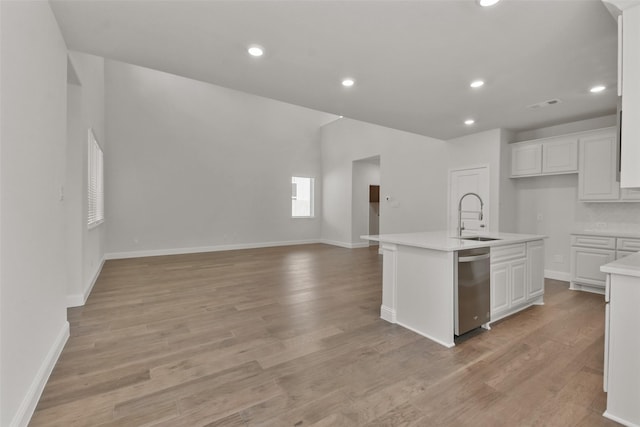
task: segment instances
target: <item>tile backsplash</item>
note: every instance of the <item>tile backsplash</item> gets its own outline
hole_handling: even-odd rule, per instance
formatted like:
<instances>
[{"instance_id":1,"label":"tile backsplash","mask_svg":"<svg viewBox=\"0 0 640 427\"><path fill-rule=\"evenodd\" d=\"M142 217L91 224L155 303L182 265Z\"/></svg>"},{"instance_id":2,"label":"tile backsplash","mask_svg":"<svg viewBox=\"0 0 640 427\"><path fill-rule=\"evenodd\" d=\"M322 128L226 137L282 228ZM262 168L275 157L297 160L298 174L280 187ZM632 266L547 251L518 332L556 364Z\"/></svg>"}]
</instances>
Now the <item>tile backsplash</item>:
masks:
<instances>
[{"instance_id":1,"label":"tile backsplash","mask_svg":"<svg viewBox=\"0 0 640 427\"><path fill-rule=\"evenodd\" d=\"M604 229L632 231L640 231L640 203L628 202L630 203L578 203L575 212L576 227L587 229Z\"/></svg>"}]
</instances>

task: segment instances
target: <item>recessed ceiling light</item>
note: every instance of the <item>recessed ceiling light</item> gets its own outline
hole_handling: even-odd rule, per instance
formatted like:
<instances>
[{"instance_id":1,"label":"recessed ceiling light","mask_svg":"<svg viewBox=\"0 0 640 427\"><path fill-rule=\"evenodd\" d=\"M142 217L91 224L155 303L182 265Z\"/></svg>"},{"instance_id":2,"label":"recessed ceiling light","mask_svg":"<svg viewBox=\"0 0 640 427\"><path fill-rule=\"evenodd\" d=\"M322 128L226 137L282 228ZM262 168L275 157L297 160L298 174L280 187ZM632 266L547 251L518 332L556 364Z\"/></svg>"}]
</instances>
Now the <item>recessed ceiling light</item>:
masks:
<instances>
[{"instance_id":1,"label":"recessed ceiling light","mask_svg":"<svg viewBox=\"0 0 640 427\"><path fill-rule=\"evenodd\" d=\"M476 80L470 83L470 87L474 88L478 88L484 85L484 81L482 80Z\"/></svg>"},{"instance_id":2,"label":"recessed ceiling light","mask_svg":"<svg viewBox=\"0 0 640 427\"><path fill-rule=\"evenodd\" d=\"M598 85L593 87L590 89L590 92L594 93L598 93L603 91L607 88L606 87L602 85Z\"/></svg>"},{"instance_id":3,"label":"recessed ceiling light","mask_svg":"<svg viewBox=\"0 0 640 427\"><path fill-rule=\"evenodd\" d=\"M255 57L259 57L263 55L264 54L264 50L262 47L255 45L253 45L248 48L248 53L253 56Z\"/></svg>"},{"instance_id":4,"label":"recessed ceiling light","mask_svg":"<svg viewBox=\"0 0 640 427\"><path fill-rule=\"evenodd\" d=\"M355 83L355 81L354 80L350 78L347 78L342 80L342 85L346 87L350 87L354 85Z\"/></svg>"},{"instance_id":5,"label":"recessed ceiling light","mask_svg":"<svg viewBox=\"0 0 640 427\"><path fill-rule=\"evenodd\" d=\"M471 125L475 123L475 120L471 119L468 119L464 121L464 124L467 125Z\"/></svg>"},{"instance_id":6,"label":"recessed ceiling light","mask_svg":"<svg viewBox=\"0 0 640 427\"><path fill-rule=\"evenodd\" d=\"M345 116L340 115L339 118L340 119L341 119Z\"/></svg>"},{"instance_id":7,"label":"recessed ceiling light","mask_svg":"<svg viewBox=\"0 0 640 427\"><path fill-rule=\"evenodd\" d=\"M501 0L478 0L478 4L483 7L487 7L492 6L499 2Z\"/></svg>"}]
</instances>

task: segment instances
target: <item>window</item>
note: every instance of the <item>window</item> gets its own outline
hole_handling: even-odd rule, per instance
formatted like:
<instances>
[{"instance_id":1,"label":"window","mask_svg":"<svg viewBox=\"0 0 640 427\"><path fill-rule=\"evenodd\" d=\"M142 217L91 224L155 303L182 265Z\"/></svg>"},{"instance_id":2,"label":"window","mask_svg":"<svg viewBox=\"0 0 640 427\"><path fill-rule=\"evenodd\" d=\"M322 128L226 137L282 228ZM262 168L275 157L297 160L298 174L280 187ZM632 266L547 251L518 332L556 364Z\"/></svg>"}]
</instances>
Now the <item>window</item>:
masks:
<instances>
[{"instance_id":1,"label":"window","mask_svg":"<svg viewBox=\"0 0 640 427\"><path fill-rule=\"evenodd\" d=\"M292 177L292 193L291 197L292 201L292 217L304 218L305 217L314 217L314 206L313 202L314 196L314 178L298 177Z\"/></svg>"},{"instance_id":2,"label":"window","mask_svg":"<svg viewBox=\"0 0 640 427\"><path fill-rule=\"evenodd\" d=\"M88 181L87 185L88 191L88 213L87 222L89 229L101 224L104 220L104 195L103 152L98 143L91 129L89 129L88 136Z\"/></svg>"}]
</instances>

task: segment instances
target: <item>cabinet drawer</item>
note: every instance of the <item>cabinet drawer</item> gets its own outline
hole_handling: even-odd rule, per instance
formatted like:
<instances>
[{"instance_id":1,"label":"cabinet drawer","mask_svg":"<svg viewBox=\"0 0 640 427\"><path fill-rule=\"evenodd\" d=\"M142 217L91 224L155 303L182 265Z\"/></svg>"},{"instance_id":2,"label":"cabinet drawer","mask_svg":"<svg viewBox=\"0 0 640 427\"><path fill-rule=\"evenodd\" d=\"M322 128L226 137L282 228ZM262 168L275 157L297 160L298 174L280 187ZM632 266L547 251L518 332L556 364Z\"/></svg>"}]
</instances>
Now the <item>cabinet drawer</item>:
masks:
<instances>
[{"instance_id":1,"label":"cabinet drawer","mask_svg":"<svg viewBox=\"0 0 640 427\"><path fill-rule=\"evenodd\" d=\"M505 246L491 247L491 262L492 264L500 262L507 260L526 257L526 243L510 245Z\"/></svg>"},{"instance_id":2,"label":"cabinet drawer","mask_svg":"<svg viewBox=\"0 0 640 427\"><path fill-rule=\"evenodd\" d=\"M635 252L640 251L640 239L628 238L618 238L616 247L618 250L622 250Z\"/></svg>"},{"instance_id":3,"label":"cabinet drawer","mask_svg":"<svg viewBox=\"0 0 640 427\"><path fill-rule=\"evenodd\" d=\"M615 249L616 245L616 239L612 237L599 236L581 235L571 235L571 245L574 246L588 247L608 249Z\"/></svg>"}]
</instances>

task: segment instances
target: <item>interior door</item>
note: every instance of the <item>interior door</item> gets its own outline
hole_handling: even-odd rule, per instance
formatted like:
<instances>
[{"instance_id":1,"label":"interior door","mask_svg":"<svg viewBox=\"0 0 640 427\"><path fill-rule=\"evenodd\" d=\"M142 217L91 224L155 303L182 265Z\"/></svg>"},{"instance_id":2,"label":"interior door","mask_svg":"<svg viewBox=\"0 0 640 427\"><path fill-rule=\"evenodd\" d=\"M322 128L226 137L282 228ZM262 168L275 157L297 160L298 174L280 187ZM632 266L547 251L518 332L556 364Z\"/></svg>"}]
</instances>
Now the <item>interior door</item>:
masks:
<instances>
[{"instance_id":1,"label":"interior door","mask_svg":"<svg viewBox=\"0 0 640 427\"><path fill-rule=\"evenodd\" d=\"M451 170L449 178L449 207L448 222L451 235L455 235L457 231L458 221L458 208L461 197L467 193L475 193L479 195L483 202L482 211L482 219L480 219L479 214L481 207L480 201L474 196L466 196L462 203L462 221L464 225L464 231L469 232L475 232L486 231L490 229L489 171L489 167L476 167L478 168L461 169Z\"/></svg>"}]
</instances>

